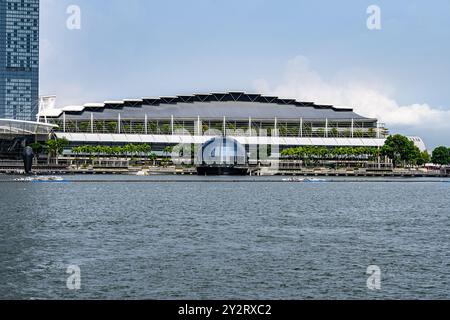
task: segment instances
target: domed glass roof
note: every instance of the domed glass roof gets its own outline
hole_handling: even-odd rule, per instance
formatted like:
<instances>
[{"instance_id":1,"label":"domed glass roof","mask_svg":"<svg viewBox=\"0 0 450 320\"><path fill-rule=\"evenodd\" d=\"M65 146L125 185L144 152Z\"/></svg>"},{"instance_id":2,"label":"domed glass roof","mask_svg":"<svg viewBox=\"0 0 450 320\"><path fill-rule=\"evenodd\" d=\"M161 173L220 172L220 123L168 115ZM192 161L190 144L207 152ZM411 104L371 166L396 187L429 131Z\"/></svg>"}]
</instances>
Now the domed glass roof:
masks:
<instances>
[{"instance_id":1,"label":"domed glass roof","mask_svg":"<svg viewBox=\"0 0 450 320\"><path fill-rule=\"evenodd\" d=\"M242 165L246 164L246 150L244 146L234 139L226 137L216 137L204 143L198 156L199 163L206 165L215 166L225 166Z\"/></svg>"}]
</instances>

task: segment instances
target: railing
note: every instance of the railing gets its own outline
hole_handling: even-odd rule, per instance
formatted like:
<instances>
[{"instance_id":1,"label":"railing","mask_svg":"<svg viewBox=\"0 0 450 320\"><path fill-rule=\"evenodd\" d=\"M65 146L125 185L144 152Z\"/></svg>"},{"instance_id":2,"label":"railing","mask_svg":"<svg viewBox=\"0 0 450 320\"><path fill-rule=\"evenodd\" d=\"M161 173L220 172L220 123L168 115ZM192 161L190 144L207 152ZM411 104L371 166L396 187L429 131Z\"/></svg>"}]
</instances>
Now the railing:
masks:
<instances>
[{"instance_id":1,"label":"railing","mask_svg":"<svg viewBox=\"0 0 450 320\"><path fill-rule=\"evenodd\" d=\"M53 122L59 126L59 131L69 133L125 134L158 135L208 135L208 133L216 132L224 133L229 136L264 136L326 138L385 138L388 134L387 129L374 127L374 123L362 122L335 122L331 121L327 122L312 122L276 121L272 122L262 121L257 122L253 121L226 121L202 120L198 121L176 120L151 120L147 121L139 120L122 120L118 121L106 120L96 120L92 119L91 121L83 120L54 120Z\"/></svg>"}]
</instances>

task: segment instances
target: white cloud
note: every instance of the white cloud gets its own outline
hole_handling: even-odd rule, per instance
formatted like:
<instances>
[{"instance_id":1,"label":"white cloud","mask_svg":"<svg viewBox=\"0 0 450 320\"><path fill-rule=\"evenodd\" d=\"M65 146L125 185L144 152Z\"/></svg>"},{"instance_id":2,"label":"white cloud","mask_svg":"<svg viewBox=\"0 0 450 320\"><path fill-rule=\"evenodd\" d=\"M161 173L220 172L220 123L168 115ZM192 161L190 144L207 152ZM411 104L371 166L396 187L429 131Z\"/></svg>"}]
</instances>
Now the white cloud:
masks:
<instances>
[{"instance_id":1,"label":"white cloud","mask_svg":"<svg viewBox=\"0 0 450 320\"><path fill-rule=\"evenodd\" d=\"M302 56L298 56L288 62L281 83L271 87L267 81L263 79L256 80L254 84L257 90L266 93L288 98L295 98L302 101L308 101L320 104L328 104L353 107L356 112L364 116L376 118L390 126L402 127L411 126L446 129L450 128L450 111L437 108L424 104L402 105L386 94L392 90L379 90L378 86L368 84L365 80L358 81L338 75L331 80L326 80L317 72L311 68L308 59ZM386 83L381 85L386 88Z\"/></svg>"}]
</instances>

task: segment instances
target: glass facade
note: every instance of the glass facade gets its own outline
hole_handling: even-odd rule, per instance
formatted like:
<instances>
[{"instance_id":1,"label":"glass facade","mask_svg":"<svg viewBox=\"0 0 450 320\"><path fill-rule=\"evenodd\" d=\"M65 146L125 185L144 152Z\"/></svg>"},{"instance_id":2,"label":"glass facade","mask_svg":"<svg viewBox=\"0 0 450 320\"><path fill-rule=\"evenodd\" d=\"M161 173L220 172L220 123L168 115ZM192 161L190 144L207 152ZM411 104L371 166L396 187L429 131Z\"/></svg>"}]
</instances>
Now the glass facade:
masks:
<instances>
[{"instance_id":1,"label":"glass facade","mask_svg":"<svg viewBox=\"0 0 450 320\"><path fill-rule=\"evenodd\" d=\"M39 97L39 0L0 0L0 118L35 121L38 110Z\"/></svg>"},{"instance_id":2,"label":"glass facade","mask_svg":"<svg viewBox=\"0 0 450 320\"><path fill-rule=\"evenodd\" d=\"M216 137L206 142L202 147L201 151L198 156L199 156L198 163L209 165L229 165L246 164L246 151L245 147L235 140L231 138L225 137Z\"/></svg>"}]
</instances>

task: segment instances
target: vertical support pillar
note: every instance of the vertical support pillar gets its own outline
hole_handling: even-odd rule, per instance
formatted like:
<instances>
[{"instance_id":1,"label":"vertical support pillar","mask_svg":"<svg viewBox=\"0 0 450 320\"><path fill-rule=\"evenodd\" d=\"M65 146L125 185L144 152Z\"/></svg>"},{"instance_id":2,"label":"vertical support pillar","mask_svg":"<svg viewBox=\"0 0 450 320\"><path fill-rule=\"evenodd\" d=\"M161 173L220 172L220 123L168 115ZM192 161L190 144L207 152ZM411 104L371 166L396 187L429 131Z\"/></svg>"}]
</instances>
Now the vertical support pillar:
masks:
<instances>
[{"instance_id":1,"label":"vertical support pillar","mask_svg":"<svg viewBox=\"0 0 450 320\"><path fill-rule=\"evenodd\" d=\"M223 136L226 136L226 118L224 115L223 120Z\"/></svg>"},{"instance_id":2,"label":"vertical support pillar","mask_svg":"<svg viewBox=\"0 0 450 320\"><path fill-rule=\"evenodd\" d=\"M90 115L91 119L90 121L91 123L91 132L93 135L94 131L94 117L92 111Z\"/></svg>"},{"instance_id":3,"label":"vertical support pillar","mask_svg":"<svg viewBox=\"0 0 450 320\"><path fill-rule=\"evenodd\" d=\"M275 116L274 125L275 136L278 136L278 120Z\"/></svg>"},{"instance_id":4,"label":"vertical support pillar","mask_svg":"<svg viewBox=\"0 0 450 320\"><path fill-rule=\"evenodd\" d=\"M171 115L171 134L174 135L174 117L175 116Z\"/></svg>"},{"instance_id":5,"label":"vertical support pillar","mask_svg":"<svg viewBox=\"0 0 450 320\"><path fill-rule=\"evenodd\" d=\"M249 117L249 137L253 136L252 135L252 119L253 118Z\"/></svg>"},{"instance_id":6,"label":"vertical support pillar","mask_svg":"<svg viewBox=\"0 0 450 320\"><path fill-rule=\"evenodd\" d=\"M66 114L67 113L63 112L63 131L65 134L66 130Z\"/></svg>"},{"instance_id":7,"label":"vertical support pillar","mask_svg":"<svg viewBox=\"0 0 450 320\"><path fill-rule=\"evenodd\" d=\"M325 137L328 138L328 118L326 118L325 125Z\"/></svg>"},{"instance_id":8,"label":"vertical support pillar","mask_svg":"<svg viewBox=\"0 0 450 320\"><path fill-rule=\"evenodd\" d=\"M354 120L352 117L351 122L351 138L354 138Z\"/></svg>"},{"instance_id":9,"label":"vertical support pillar","mask_svg":"<svg viewBox=\"0 0 450 320\"><path fill-rule=\"evenodd\" d=\"M303 118L301 118L300 121L300 128L299 133L300 131L300 137L303 138Z\"/></svg>"},{"instance_id":10,"label":"vertical support pillar","mask_svg":"<svg viewBox=\"0 0 450 320\"><path fill-rule=\"evenodd\" d=\"M148 118L147 114L145 114L144 121L145 121L144 128L145 135L148 135Z\"/></svg>"},{"instance_id":11,"label":"vertical support pillar","mask_svg":"<svg viewBox=\"0 0 450 320\"><path fill-rule=\"evenodd\" d=\"M203 135L202 131L202 127L201 123L200 116L197 116L197 134L198 136L202 136Z\"/></svg>"},{"instance_id":12,"label":"vertical support pillar","mask_svg":"<svg viewBox=\"0 0 450 320\"><path fill-rule=\"evenodd\" d=\"M120 134L121 134L121 115L119 112L118 117L117 133Z\"/></svg>"}]
</instances>

